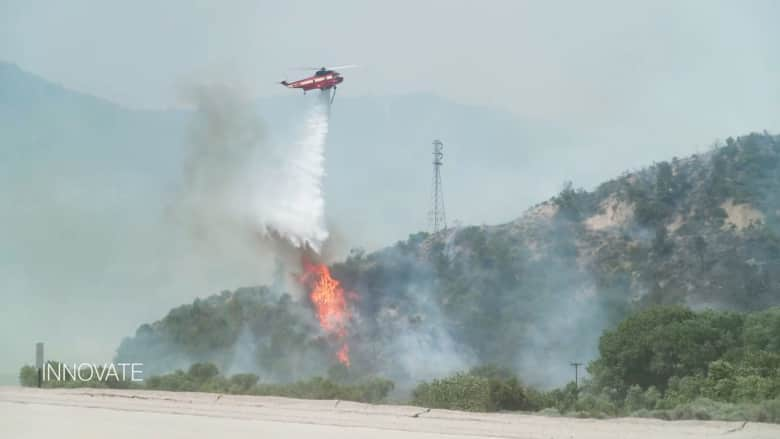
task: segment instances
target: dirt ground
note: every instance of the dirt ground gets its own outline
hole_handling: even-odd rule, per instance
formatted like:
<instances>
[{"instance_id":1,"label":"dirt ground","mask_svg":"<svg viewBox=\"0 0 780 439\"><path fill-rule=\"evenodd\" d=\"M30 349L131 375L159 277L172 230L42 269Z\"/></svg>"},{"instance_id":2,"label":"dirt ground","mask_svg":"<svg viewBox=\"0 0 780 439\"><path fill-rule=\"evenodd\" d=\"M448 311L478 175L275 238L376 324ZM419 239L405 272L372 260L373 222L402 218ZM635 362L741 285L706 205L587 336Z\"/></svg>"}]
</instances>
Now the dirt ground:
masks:
<instances>
[{"instance_id":1,"label":"dirt ground","mask_svg":"<svg viewBox=\"0 0 780 439\"><path fill-rule=\"evenodd\" d=\"M755 423L708 421L666 421L630 418L603 420L566 418L504 413L482 414L442 410L429 410L411 406L373 405L331 400L300 400L283 398L175 392L96 389L41 389L0 386L0 437L12 439L31 438L96 438L109 437L113 439L166 438L186 438L190 439L227 437L233 439L254 438L380 439L393 438L411 439L456 438L591 439L618 439L647 438L682 439L723 437L741 439L780 438L780 425Z\"/></svg>"}]
</instances>

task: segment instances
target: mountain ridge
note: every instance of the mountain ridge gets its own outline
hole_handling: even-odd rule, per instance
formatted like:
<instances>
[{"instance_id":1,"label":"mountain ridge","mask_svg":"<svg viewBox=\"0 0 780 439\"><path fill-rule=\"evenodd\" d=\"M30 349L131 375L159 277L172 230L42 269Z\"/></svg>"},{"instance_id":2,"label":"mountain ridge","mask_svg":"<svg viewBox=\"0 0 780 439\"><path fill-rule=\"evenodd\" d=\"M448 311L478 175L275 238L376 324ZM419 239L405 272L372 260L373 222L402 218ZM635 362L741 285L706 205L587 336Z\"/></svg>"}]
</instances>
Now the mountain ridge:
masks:
<instances>
[{"instance_id":1,"label":"mountain ridge","mask_svg":"<svg viewBox=\"0 0 780 439\"><path fill-rule=\"evenodd\" d=\"M590 192L568 186L550 200L537 204L516 220L499 225L458 227L432 235L422 232L373 253L354 250L346 260L332 264L333 275L360 298L352 304L356 317L350 333L354 370L381 375L402 383L434 377L486 362L508 366L533 385L553 386L569 380L569 361L594 359L599 336L632 311L656 304L682 304L698 308L754 310L780 303L780 236L778 232L780 200L772 193L780 184L780 141L776 136L756 133L733 139L707 153L660 163L609 180ZM281 292L262 288L255 293L246 290L210 297L212 317L225 324L218 332L230 348L220 349L219 367L231 370L231 359L243 325L259 325L256 305L239 306L230 317L221 312L234 297L239 301L258 295L268 298L261 315L278 306L300 310L297 319L283 324L299 328L298 335L315 344L323 365L328 364L327 341L306 316L308 305ZM255 326L241 347L262 363L271 354L255 342L269 335ZM171 327L167 317L146 328L143 337L162 343ZM123 341L118 357L141 353L145 342L137 336ZM261 367L267 379L292 379L276 370ZM206 351L199 351L181 363L212 358ZM195 318L185 324L197 335L200 326ZM185 305L176 312L186 316L194 309ZM288 349L300 349L300 344L283 345ZM177 353L176 343L165 348Z\"/></svg>"},{"instance_id":2,"label":"mountain ridge","mask_svg":"<svg viewBox=\"0 0 780 439\"><path fill-rule=\"evenodd\" d=\"M53 334L21 317L0 322L0 330L27 333L52 345L70 348L56 356L67 361L111 357L116 340L133 330L139 321L150 321L158 315L150 301L166 309L188 301L201 292L271 281L274 261L252 260L256 249L212 248L188 238L179 223L171 219L170 208L180 190L196 124L190 111L133 109L62 86L9 63L0 63L0 184L0 202L4 207L0 272L8 294L19 306L70 329L69 333L90 334L74 345L65 333ZM530 135L508 112L463 105L435 96L372 97L352 98L340 96L336 99L330 127L324 187L330 229L344 248L356 246L373 249L420 229L425 221L429 184L431 139L444 135L447 146L445 181L451 217L466 219L458 211L477 216L476 223L513 218L531 197L530 190L516 190L510 202L503 202L502 187L522 187L535 178L517 169L530 161L527 147L518 148ZM255 101L257 121L266 141L283 144L297 141L298 125L310 98L294 94ZM29 346L20 342L8 348L5 370L13 370L29 355ZM497 154L483 154L480 128L468 122L481 123L490 133ZM90 324L78 316L95 315L107 329L95 335ZM124 300L122 317L108 319L105 308ZM501 201L501 209L487 208Z\"/></svg>"},{"instance_id":3,"label":"mountain ridge","mask_svg":"<svg viewBox=\"0 0 780 439\"><path fill-rule=\"evenodd\" d=\"M324 184L336 235L349 231L350 244L381 249L375 252L355 251L332 269L346 287L360 293L357 309L365 321L356 328L356 370L393 373L401 381L436 376L486 360L509 365L533 383L554 384L570 374L564 357L593 358L597 336L632 308L655 303L674 303L748 310L776 303L777 180L777 137L763 133L729 139L714 151L625 174L586 191L570 186L517 219L522 208L551 194L565 172L565 149L530 146L556 144L552 127L530 127L503 113L470 106L446 107L453 103L434 96L427 103L409 97L337 99L328 146L328 176ZM166 256L174 255L157 223L178 181L186 151L188 120L182 111L131 110L48 83L13 66L0 64L0 75L32 84L19 87L0 79L0 129L3 143L0 178L9 190L0 195L0 201L12 207L5 219L14 232L6 246L17 265L5 268L11 286L42 302L50 293L72 298L79 291L89 303L65 303L55 316L105 312L96 304L108 297L134 297L138 304L127 308L126 321L101 336L107 344L127 333L140 321L153 321L158 312L145 304L154 298L166 307L190 301L195 292L213 288L171 281L165 261L145 260L156 249ZM164 319L132 349L132 339L118 353L148 355L147 341L171 348L171 361L159 362L159 371L189 365L193 360L218 358L222 367L234 363L236 339L250 344L248 367L261 367L274 379L293 378L283 370L313 373L293 366L311 355L329 365L328 341L319 336L305 305L284 298L284 290L244 293L233 315L221 313L231 295L213 306L220 311L201 322L190 314L196 309L188 304L173 323ZM445 193L451 218L468 211L473 224L508 222L494 226L456 227L437 239L422 233L388 248L381 245L422 226L429 183L429 141L440 136L445 140ZM297 119L291 116L306 102L297 96L258 102L271 142ZM256 314L272 309L291 316L292 337L270 341L266 332L275 328L255 323ZM258 351L265 356L286 344L294 352L301 342L314 350L275 364L256 363ZM189 346L187 337L170 336L185 327L190 335L216 331L227 347ZM71 280L60 273L92 280L95 263L105 264L108 253L112 265L99 274L100 282ZM253 285L260 282L238 282L232 270L221 284ZM48 267L30 280L22 266ZM68 322L75 332L90 333L86 324ZM28 88L35 99L9 99ZM25 323L8 321L5 329L17 331ZM257 267L249 263L248 273L244 278L256 279ZM126 225L127 237L116 234L116 224ZM26 358L21 346L8 358ZM212 317L228 323L206 328ZM72 248L81 248L82 259L72 259ZM269 351L262 351L259 339L269 340ZM218 254L213 257L233 262L232 255ZM85 350L76 353L84 358L95 354ZM379 366L372 350L387 364ZM542 375L538 364L549 364ZM27 328L41 338L40 329Z\"/></svg>"}]
</instances>

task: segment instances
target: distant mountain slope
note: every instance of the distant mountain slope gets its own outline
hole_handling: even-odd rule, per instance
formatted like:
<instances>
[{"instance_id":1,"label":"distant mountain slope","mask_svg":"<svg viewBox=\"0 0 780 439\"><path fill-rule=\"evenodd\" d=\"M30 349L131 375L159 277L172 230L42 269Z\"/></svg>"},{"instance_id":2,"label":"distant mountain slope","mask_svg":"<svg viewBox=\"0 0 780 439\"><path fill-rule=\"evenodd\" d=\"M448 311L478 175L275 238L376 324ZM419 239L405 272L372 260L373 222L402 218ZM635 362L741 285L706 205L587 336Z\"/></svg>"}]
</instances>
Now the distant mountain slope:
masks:
<instances>
[{"instance_id":1,"label":"distant mountain slope","mask_svg":"<svg viewBox=\"0 0 780 439\"><path fill-rule=\"evenodd\" d=\"M594 359L600 332L622 318L628 310L656 303L679 303L691 306L749 310L780 304L780 197L780 138L765 134L754 134L727 140L726 144L705 154L655 164L604 183L591 192L566 187L559 195L534 207L516 221L496 226L474 226L450 229L435 236L419 233L391 247L372 253L354 252L346 261L333 265L333 273L360 297L352 303L357 313L350 332L355 373L379 373L406 384L479 363L490 362L511 366L533 384L554 385L570 379L570 361ZM166 349L195 358L219 358L222 367L230 369L232 362L224 359L248 349L258 369L267 372L268 352L258 347L279 331L258 328L261 316L243 311L226 318L223 312L233 295L227 293L214 303L212 312L222 317L199 318L194 307L186 306L176 311L179 321L169 316L122 343L118 352L120 359L139 353L150 340L166 340ZM220 358L203 351L189 352L190 341L172 341L171 336L185 323L193 337L212 336L213 318L223 322ZM307 303L284 302L301 310L296 321L306 322ZM310 342L323 339L316 329L304 338ZM241 327L255 328L237 344ZM324 372L330 363L323 363L319 372Z\"/></svg>"},{"instance_id":2,"label":"distant mountain slope","mask_svg":"<svg viewBox=\"0 0 780 439\"><path fill-rule=\"evenodd\" d=\"M186 114L173 111L137 111L125 109L107 101L84 94L71 91L22 71L14 65L0 62L0 140L4 147L0 150L3 165L19 169L20 165L27 171L42 170L51 171L50 166L56 166L60 172L76 171L107 172L107 168L127 170L143 173L150 177L157 177L164 171L176 166L173 162L181 154Z\"/></svg>"}]
</instances>

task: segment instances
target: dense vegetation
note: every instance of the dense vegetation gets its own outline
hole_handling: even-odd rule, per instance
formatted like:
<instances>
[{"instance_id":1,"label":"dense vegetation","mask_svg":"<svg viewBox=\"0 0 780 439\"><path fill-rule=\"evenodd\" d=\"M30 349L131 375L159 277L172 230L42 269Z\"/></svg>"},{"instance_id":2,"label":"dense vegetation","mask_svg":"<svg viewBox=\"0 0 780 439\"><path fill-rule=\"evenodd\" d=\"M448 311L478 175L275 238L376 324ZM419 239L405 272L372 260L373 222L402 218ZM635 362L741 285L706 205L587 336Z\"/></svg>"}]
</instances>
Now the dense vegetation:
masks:
<instances>
[{"instance_id":1,"label":"dense vegetation","mask_svg":"<svg viewBox=\"0 0 780 439\"><path fill-rule=\"evenodd\" d=\"M556 197L535 207L520 218L504 225L459 227L436 234L417 233L391 247L371 253L356 250L331 270L350 293L353 318L348 334L352 364L349 383L381 376L394 381L399 396L413 390L413 400L421 405L479 410L549 410L607 415L636 413L673 418L696 416L702 410L729 417L737 410L754 420L776 401L777 335L772 335L773 311L760 311L780 304L780 139L756 133L726 141L704 154L659 163L608 181L588 192L568 183ZM272 391L300 396L312 376L327 376L335 362L333 341L321 332L307 302L280 289L257 287L228 292L173 309L162 320L142 326L119 346L116 361L144 361L149 373L164 376L195 363L209 362L226 372L253 371L269 384L299 387ZM571 375L570 361L594 359L589 368L591 379L580 386L566 385ZM697 313L681 306L727 310ZM470 388L483 389L474 401L467 398ZM496 364L497 368L473 369L479 364Z\"/></svg>"},{"instance_id":2,"label":"dense vegetation","mask_svg":"<svg viewBox=\"0 0 780 439\"><path fill-rule=\"evenodd\" d=\"M749 313L709 310L698 312L680 306L655 306L632 314L613 329L604 332L599 341L599 357L588 365L590 376L578 387L572 382L560 388L542 391L523 384L512 370L491 365L476 367L464 372L420 383L412 390L411 403L425 407L478 411L543 411L549 414L566 414L601 417L626 415L659 417L666 419L718 419L780 422L780 307ZM134 387L147 389L283 396L301 398L350 400L374 403L384 401L395 384L391 381L379 378L355 377L350 370L342 366L332 367L327 378L319 377L283 384L261 383L257 375L246 373L223 376L214 364L197 362L188 369L149 378L142 383L50 381L45 383L45 387ZM37 381L36 369L26 365L19 371L22 385L35 386Z\"/></svg>"},{"instance_id":3,"label":"dense vegetation","mask_svg":"<svg viewBox=\"0 0 780 439\"><path fill-rule=\"evenodd\" d=\"M780 307L749 314L711 311L695 312L683 307L667 306L650 308L632 315L618 325L616 330L606 331L599 341L600 357L589 364L590 377L578 389L573 382L561 388L542 392L522 386L511 372L493 368L482 368L421 384L414 390L414 403L431 407L484 411L501 410L552 410L557 413L599 417L625 415L660 417L666 419L720 419L780 422Z\"/></svg>"},{"instance_id":4,"label":"dense vegetation","mask_svg":"<svg viewBox=\"0 0 780 439\"><path fill-rule=\"evenodd\" d=\"M132 382L128 380L116 380L100 381L96 378L86 381L73 380L70 376L62 375L60 380L47 380L42 382L42 387L49 388L70 387L117 388L128 388L154 390L184 391L236 394L279 396L312 399L336 399L372 403L383 402L393 388L392 381L379 378L371 378L349 379L349 372L335 366L328 377L314 377L304 380L284 384L259 382L259 376L251 373L241 373L223 377L216 365L209 363L195 363L186 371L180 369L168 374L152 376L141 382ZM19 376L20 384L34 388L38 383L38 373L35 367L27 365L21 368Z\"/></svg>"},{"instance_id":5,"label":"dense vegetation","mask_svg":"<svg viewBox=\"0 0 780 439\"><path fill-rule=\"evenodd\" d=\"M353 368L346 372L335 366L332 341L322 334L307 303L283 291L265 287L243 288L177 307L157 322L142 325L118 347L116 361L142 361L151 377L142 386L151 388L380 401L395 385L409 387L414 402L425 406L485 410L532 410L600 416L630 414L671 418L710 418L778 420L778 357L780 338L777 307L780 294L780 138L764 133L754 133L720 142L708 153L662 162L622 175L587 192L567 182L559 194L516 220L503 225L459 227L434 235L420 233L376 253L355 252L332 268L337 278L360 298L351 302L355 318L349 332ZM21 104L55 97L44 116L56 126L110 127L95 139L113 139L129 146L110 150L137 152L136 145L149 145L149 150L172 151L155 145L177 143L172 133L160 135L164 127L183 124L183 114L145 116L115 125L100 122L124 112L97 101L88 103L90 118L84 112L62 111L76 97L48 84L31 96L16 96ZM18 109L30 113L31 106L11 106L11 138L21 138L19 151L36 151L36 145L74 143L73 130L49 130L58 143L25 134L39 131L41 116L19 117ZM569 361L591 359L590 378L578 388L569 380ZM81 150L99 165L108 158L103 140ZM34 386L37 371L26 365L20 372L21 383ZM15 69L0 68L12 84L23 79ZM680 305L731 311L695 312ZM97 386L131 386L126 382L92 383ZM73 386L82 384L63 381L48 386ZM178 162L169 154L157 164ZM501 367L472 367L478 364L497 364ZM345 187L355 183L349 172Z\"/></svg>"},{"instance_id":6,"label":"dense vegetation","mask_svg":"<svg viewBox=\"0 0 780 439\"><path fill-rule=\"evenodd\" d=\"M659 304L677 304L747 311L780 305L780 195L780 140L767 134L755 134L728 140L705 154L658 163L602 184L591 192L567 184L558 196L534 208L517 220L500 226L474 226L451 229L434 236L422 232L378 252L353 251L347 259L332 266L333 273L356 298L350 302L354 317L348 335L355 374L362 376L386 376L403 388L479 364L499 364L520 374L531 384L547 388L564 383L569 375L569 361L595 358L601 331L614 326L631 311ZM212 362L225 371L255 371L271 382L289 382L325 374L335 361L333 341L322 335L307 303L276 289L256 287L227 292L175 308L157 323L145 324L119 346L116 361L143 361L152 374L161 374L199 362Z\"/></svg>"},{"instance_id":7,"label":"dense vegetation","mask_svg":"<svg viewBox=\"0 0 780 439\"><path fill-rule=\"evenodd\" d=\"M695 313L684 307L651 307L624 320L614 331L607 331L599 342L600 357L588 367L593 378L584 389L588 394L605 399L630 412L639 410L646 414L671 417L680 415L681 408L691 408L698 404L724 408L726 403L747 407L763 403L768 411L754 414L766 420L780 422L780 307L747 314L724 311L707 311Z\"/></svg>"},{"instance_id":8,"label":"dense vegetation","mask_svg":"<svg viewBox=\"0 0 780 439\"><path fill-rule=\"evenodd\" d=\"M489 365L473 368L466 373L458 373L452 376L421 383L413 391L412 404L433 408L441 408L474 411L520 410L528 410L533 408L533 402L529 400L528 393L533 391L526 390L517 378L510 370Z\"/></svg>"},{"instance_id":9,"label":"dense vegetation","mask_svg":"<svg viewBox=\"0 0 780 439\"><path fill-rule=\"evenodd\" d=\"M212 362L222 370L230 370L231 366L240 370L262 370L268 381L287 382L303 377L327 373L331 361L328 343L318 332L318 325L308 308L288 295L275 292L266 287L240 288L232 293L226 291L203 300L197 299L191 304L175 308L161 321L140 326L133 337L122 341L115 361L143 362L147 374L157 375L177 369L187 368L191 364L199 362Z\"/></svg>"}]
</instances>

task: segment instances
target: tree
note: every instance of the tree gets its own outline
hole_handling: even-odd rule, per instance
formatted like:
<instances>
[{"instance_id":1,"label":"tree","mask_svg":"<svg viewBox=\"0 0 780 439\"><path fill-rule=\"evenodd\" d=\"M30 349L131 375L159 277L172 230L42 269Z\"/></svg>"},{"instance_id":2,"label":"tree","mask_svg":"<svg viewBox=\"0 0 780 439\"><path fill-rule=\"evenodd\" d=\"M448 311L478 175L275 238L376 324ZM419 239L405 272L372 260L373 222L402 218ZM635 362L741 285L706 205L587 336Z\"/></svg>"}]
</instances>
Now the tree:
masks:
<instances>
[{"instance_id":1,"label":"tree","mask_svg":"<svg viewBox=\"0 0 780 439\"><path fill-rule=\"evenodd\" d=\"M606 331L599 341L600 358L588 369L598 376L594 378L603 385L609 385L624 393L632 385L638 385L644 389L654 386L661 390L665 389L670 378L706 373L709 363L720 358L726 353L740 344L743 319L742 315L735 313L709 311L697 314L686 308L675 306L658 306L633 314L619 324L615 331Z\"/></svg>"},{"instance_id":2,"label":"tree","mask_svg":"<svg viewBox=\"0 0 780 439\"><path fill-rule=\"evenodd\" d=\"M780 307L775 307L749 315L745 321L744 337L745 345L750 348L757 350L761 350L780 353Z\"/></svg>"},{"instance_id":3,"label":"tree","mask_svg":"<svg viewBox=\"0 0 780 439\"><path fill-rule=\"evenodd\" d=\"M553 197L553 201L558 207L560 213L570 220L576 221L580 219L579 197L585 192L582 190L574 190L572 181L567 181L563 183L563 188L558 196Z\"/></svg>"},{"instance_id":4,"label":"tree","mask_svg":"<svg viewBox=\"0 0 780 439\"><path fill-rule=\"evenodd\" d=\"M655 195L657 200L667 205L672 203L674 196L673 172L670 164L666 161L658 163L657 168L655 191Z\"/></svg>"},{"instance_id":5,"label":"tree","mask_svg":"<svg viewBox=\"0 0 780 439\"><path fill-rule=\"evenodd\" d=\"M653 249L657 254L662 256L667 255L671 251L673 247L673 243L668 237L668 233L666 227L662 224L657 226L656 231L655 237L653 243Z\"/></svg>"}]
</instances>

